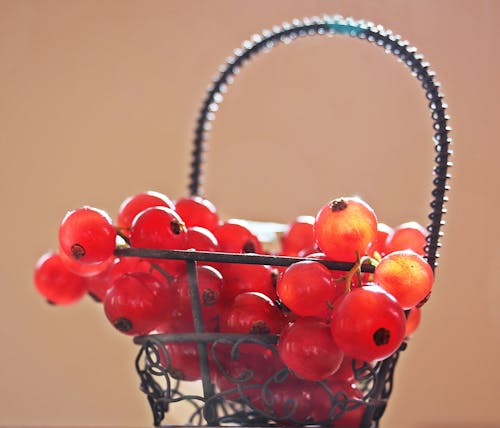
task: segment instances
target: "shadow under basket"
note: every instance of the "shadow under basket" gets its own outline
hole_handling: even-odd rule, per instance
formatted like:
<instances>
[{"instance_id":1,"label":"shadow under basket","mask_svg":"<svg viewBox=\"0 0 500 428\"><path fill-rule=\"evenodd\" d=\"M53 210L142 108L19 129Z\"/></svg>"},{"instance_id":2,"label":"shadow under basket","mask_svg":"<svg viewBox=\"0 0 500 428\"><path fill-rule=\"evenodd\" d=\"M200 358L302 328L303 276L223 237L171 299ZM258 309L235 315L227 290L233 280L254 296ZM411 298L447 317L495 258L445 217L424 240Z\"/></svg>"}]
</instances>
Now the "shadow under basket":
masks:
<instances>
[{"instance_id":1,"label":"shadow under basket","mask_svg":"<svg viewBox=\"0 0 500 428\"><path fill-rule=\"evenodd\" d=\"M187 265L191 301L194 323L194 332L181 334L154 334L133 338L140 347L135 366L140 377L140 388L146 394L153 413L155 426L160 425L168 412L175 412L179 405L183 408L175 417L183 416L186 425L231 425L246 426L313 425L371 428L378 427L392 390L394 370L400 353L407 345L405 341L396 352L385 360L372 363L353 360L348 363L353 378L342 385L325 381L312 382L296 378L281 362L277 350L278 336L263 334L247 335L204 332L197 278L196 263L207 262L287 266L305 259L292 257L250 254L237 254L174 250L148 250L125 248L116 250L116 256L144 257L160 259L183 260ZM203 145L223 94L240 67L256 52L268 50L281 42L287 43L305 36L326 35L343 35L369 42L392 54L409 69L421 83L428 101L434 130L435 165L433 171L433 186L425 257L431 268L435 270L445 203L451 142L443 98L434 79L435 74L417 51L398 36L372 23L343 18L339 16L295 20L253 36L242 44L220 69L220 74L211 87L203 103L196 127L189 188L190 195L200 195ZM353 267L352 263L317 260L330 269L347 271ZM176 350L180 348L186 350L181 358L184 371L178 369ZM192 377L185 373L192 370L200 380L195 382L186 381ZM362 265L362 271L373 272L373 267ZM356 385L356 395L349 391L351 383Z\"/></svg>"}]
</instances>

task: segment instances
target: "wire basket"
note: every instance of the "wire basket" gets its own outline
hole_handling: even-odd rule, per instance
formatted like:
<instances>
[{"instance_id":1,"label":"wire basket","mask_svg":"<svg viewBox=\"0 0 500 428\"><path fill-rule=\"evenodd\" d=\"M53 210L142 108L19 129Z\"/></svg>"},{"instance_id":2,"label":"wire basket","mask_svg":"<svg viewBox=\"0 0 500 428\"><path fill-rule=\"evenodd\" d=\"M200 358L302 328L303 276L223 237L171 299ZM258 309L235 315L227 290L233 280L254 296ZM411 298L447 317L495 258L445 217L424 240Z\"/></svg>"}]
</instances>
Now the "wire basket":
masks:
<instances>
[{"instance_id":1,"label":"wire basket","mask_svg":"<svg viewBox=\"0 0 500 428\"><path fill-rule=\"evenodd\" d=\"M362 394L355 399L325 382L296 382L288 369L279 363L276 345L277 335L205 333L202 316L196 266L197 262L211 262L235 264L260 264L274 266L287 266L305 259L297 257L173 250L150 250L123 248L115 251L116 256L142 257L185 261L187 267L194 326L194 332L182 334L154 334L133 338L140 348L136 361L136 368L140 378L140 388L146 395L152 410L155 426L160 425L168 412L176 408L176 403L188 403L193 409L187 416L186 425L238 425L245 426L316 425L370 428L378 427L392 390L394 370L400 353L408 346L405 341L394 354L382 361L370 363L352 360L352 372ZM367 41L393 55L410 69L420 82L425 92L433 123L435 158L432 198L430 209L427 242L425 248L426 260L434 271L436 265L446 197L451 138L445 104L433 71L414 47L390 31L370 22L345 19L339 15L293 21L255 35L245 42L220 69L220 74L208 91L197 120L189 186L190 195L200 195L203 145L222 97L240 67L256 53L267 50L280 43L286 43L306 36L343 35ZM169 343L189 343L195 347L196 360L201 376L201 393L184 392L185 383L176 372L168 347ZM352 263L317 260L330 269L347 271L353 267ZM308 412L304 404L310 400L322 403L320 412ZM372 272L374 267L362 265L362 271ZM284 389L289 392L280 395L275 392Z\"/></svg>"}]
</instances>

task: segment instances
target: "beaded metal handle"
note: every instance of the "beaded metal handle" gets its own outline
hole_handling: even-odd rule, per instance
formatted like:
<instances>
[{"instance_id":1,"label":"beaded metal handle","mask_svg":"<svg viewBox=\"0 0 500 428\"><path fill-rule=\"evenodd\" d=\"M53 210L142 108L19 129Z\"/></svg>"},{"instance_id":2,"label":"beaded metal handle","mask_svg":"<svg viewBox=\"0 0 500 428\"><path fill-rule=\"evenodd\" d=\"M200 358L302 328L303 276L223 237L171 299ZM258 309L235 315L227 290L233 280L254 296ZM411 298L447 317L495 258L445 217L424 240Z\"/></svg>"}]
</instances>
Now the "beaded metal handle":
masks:
<instances>
[{"instance_id":1,"label":"beaded metal handle","mask_svg":"<svg viewBox=\"0 0 500 428\"><path fill-rule=\"evenodd\" d=\"M449 117L445 111L447 107L439 90L440 84L434 80L435 74L414 47L390 31L366 21L357 21L336 15L332 17L328 16L299 20L293 20L291 24L287 23L274 27L272 31L266 30L259 34L253 35L250 40L243 42L242 47L234 51L234 56L228 59L224 65L220 67L220 74L209 89L207 96L203 102L197 121L192 156L190 179L188 188L191 195L201 195L202 160L203 146L215 115L222 98L238 69L254 54L262 50L267 50L281 42L287 43L299 37L318 35L340 34L366 40L379 46L398 57L420 81L428 99L434 128L435 160L431 208L429 216L430 223L427 228L429 232L425 249L427 261L434 270L437 265L438 249L441 246L439 240L443 235L440 230L444 222L442 218L445 211L444 204L447 200L445 193L450 189L446 182L450 177L447 170L451 165L449 158L452 152L449 147L452 141L449 135L450 129L447 124Z\"/></svg>"}]
</instances>

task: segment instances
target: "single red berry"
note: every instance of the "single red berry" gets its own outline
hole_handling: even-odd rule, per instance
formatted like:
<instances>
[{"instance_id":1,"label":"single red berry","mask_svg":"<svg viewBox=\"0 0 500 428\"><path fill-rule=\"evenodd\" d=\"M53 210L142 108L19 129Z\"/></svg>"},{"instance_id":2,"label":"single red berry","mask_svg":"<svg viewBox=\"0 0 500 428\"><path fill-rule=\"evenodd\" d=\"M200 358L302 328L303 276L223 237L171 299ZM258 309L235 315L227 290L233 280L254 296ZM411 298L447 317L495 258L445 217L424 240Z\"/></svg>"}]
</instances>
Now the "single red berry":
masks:
<instances>
[{"instance_id":1,"label":"single red berry","mask_svg":"<svg viewBox=\"0 0 500 428\"><path fill-rule=\"evenodd\" d=\"M109 275L109 279L111 283L112 283L124 274L137 272L154 273L154 272L151 266L151 263L141 258L133 257L123 257L119 258L116 258L113 264L110 269Z\"/></svg>"},{"instance_id":2,"label":"single red berry","mask_svg":"<svg viewBox=\"0 0 500 428\"><path fill-rule=\"evenodd\" d=\"M128 335L144 335L149 333L157 327L165 317L166 318L171 310L171 297L173 290L149 273L141 272L127 273L115 280L112 287L107 291L104 302L104 308L106 316L116 329Z\"/></svg>"},{"instance_id":3,"label":"single red berry","mask_svg":"<svg viewBox=\"0 0 500 428\"><path fill-rule=\"evenodd\" d=\"M419 326L421 318L421 308L417 307L413 307L415 308L410 309L409 313L407 317L406 324L405 336L409 336L413 334Z\"/></svg>"},{"instance_id":4,"label":"single red berry","mask_svg":"<svg viewBox=\"0 0 500 428\"><path fill-rule=\"evenodd\" d=\"M74 303L81 299L87 292L87 287L84 279L68 270L62 261L59 254L49 252L44 255L37 261L34 273L34 282L38 291L49 303L61 305L66 305Z\"/></svg>"},{"instance_id":5,"label":"single red berry","mask_svg":"<svg viewBox=\"0 0 500 428\"><path fill-rule=\"evenodd\" d=\"M369 255L373 256L376 251L383 257L387 252L386 248L386 244L388 236L392 234L394 231L392 228L384 223L377 223L377 229L376 236L374 240L371 244L368 251Z\"/></svg>"},{"instance_id":6,"label":"single red berry","mask_svg":"<svg viewBox=\"0 0 500 428\"><path fill-rule=\"evenodd\" d=\"M344 355L342 351L333 340L331 334L329 326L323 321L313 318L300 318L293 323L287 325L283 330L280 336L278 344L278 351L281 358L285 365L296 375L301 378L313 381L318 381L326 378L338 370L342 362Z\"/></svg>"},{"instance_id":7,"label":"single red berry","mask_svg":"<svg viewBox=\"0 0 500 428\"><path fill-rule=\"evenodd\" d=\"M262 245L256 236L245 226L234 220L229 220L216 228L213 232L219 244L219 249L221 252L236 253L262 253Z\"/></svg>"},{"instance_id":8,"label":"single red berry","mask_svg":"<svg viewBox=\"0 0 500 428\"><path fill-rule=\"evenodd\" d=\"M95 276L84 278L88 287L88 294L96 301L100 302L104 301L107 290L112 287L114 281L125 273L142 272L152 273L151 264L148 262L142 259L134 257L125 257L121 258L115 258L112 264L108 266L107 270Z\"/></svg>"},{"instance_id":9,"label":"single red berry","mask_svg":"<svg viewBox=\"0 0 500 428\"><path fill-rule=\"evenodd\" d=\"M311 250L315 248L315 243L313 231L314 217L312 216L299 216L289 225L287 230L281 238L282 250L282 254L286 256L298 256L301 251Z\"/></svg>"},{"instance_id":10,"label":"single red berry","mask_svg":"<svg viewBox=\"0 0 500 428\"><path fill-rule=\"evenodd\" d=\"M317 245L332 260L351 262L356 260L358 253L360 257L366 253L369 245L375 239L377 228L377 218L372 208L359 198L337 198L326 204L317 214L314 226L314 233Z\"/></svg>"},{"instance_id":11,"label":"single red berry","mask_svg":"<svg viewBox=\"0 0 500 428\"><path fill-rule=\"evenodd\" d=\"M418 223L413 221L401 224L387 236L385 253L388 254L392 252L403 250L412 250L418 254L424 256L425 254L424 248L426 244L427 230Z\"/></svg>"},{"instance_id":12,"label":"single red berry","mask_svg":"<svg viewBox=\"0 0 500 428\"><path fill-rule=\"evenodd\" d=\"M325 320L328 319L331 311L331 306L335 299L337 293L336 284L333 280L330 270L320 263L313 261L302 261L293 264L288 267L282 275L277 284L277 293L282 303L286 305L289 309L298 315L303 317L312 316L321 318Z\"/></svg>"},{"instance_id":13,"label":"single red berry","mask_svg":"<svg viewBox=\"0 0 500 428\"><path fill-rule=\"evenodd\" d=\"M406 322L404 311L394 297L377 285L370 285L354 289L336 302L332 315L330 325L333 338L339 347L349 356L358 360L370 362L384 359L396 351L403 342Z\"/></svg>"},{"instance_id":14,"label":"single red berry","mask_svg":"<svg viewBox=\"0 0 500 428\"><path fill-rule=\"evenodd\" d=\"M98 276L109 269L112 265L114 261L114 257L111 257L100 263L93 263L91 264L83 263L67 255L64 251L60 250L59 253L62 262L63 262L67 269L79 276L87 278L92 277Z\"/></svg>"},{"instance_id":15,"label":"single red berry","mask_svg":"<svg viewBox=\"0 0 500 428\"><path fill-rule=\"evenodd\" d=\"M80 262L89 264L100 263L112 258L116 243L116 231L108 214L101 210L91 207L85 207L72 211L68 212L64 218L59 228L59 238L60 250L68 256Z\"/></svg>"},{"instance_id":16,"label":"single red berry","mask_svg":"<svg viewBox=\"0 0 500 428\"><path fill-rule=\"evenodd\" d=\"M104 299L105 295L107 291L112 285L109 279L110 276L111 266L108 269L94 276L84 278L88 291L88 295L96 302L101 303Z\"/></svg>"},{"instance_id":17,"label":"single red berry","mask_svg":"<svg viewBox=\"0 0 500 428\"><path fill-rule=\"evenodd\" d=\"M212 252L218 250L218 242L214 234L207 229L202 227L194 226L192 227L188 227L187 232L187 248L196 250L197 251L207 251Z\"/></svg>"},{"instance_id":18,"label":"single red berry","mask_svg":"<svg viewBox=\"0 0 500 428\"><path fill-rule=\"evenodd\" d=\"M223 308L222 293L223 279L221 274L215 268L205 265L201 265L197 266L197 273L198 291L200 300L202 316L205 331L210 332L215 332L219 330L220 315ZM194 331L194 325L189 282L189 275L186 273L176 278L174 282L174 287L178 295L177 302L177 322L184 326L184 332Z\"/></svg>"},{"instance_id":19,"label":"single red berry","mask_svg":"<svg viewBox=\"0 0 500 428\"><path fill-rule=\"evenodd\" d=\"M117 226L123 230L126 235L128 235L127 229L129 229L136 215L148 208L159 206L163 206L174 210L175 207L172 201L165 195L161 193L153 191L146 191L148 192L141 193L131 196L130 196L123 201L119 209L117 219Z\"/></svg>"},{"instance_id":20,"label":"single red berry","mask_svg":"<svg viewBox=\"0 0 500 428\"><path fill-rule=\"evenodd\" d=\"M226 309L222 315L221 324L221 331L229 333L262 334L278 334L281 330L283 323L283 316L272 300L263 294L252 292L246 292L236 296L230 306Z\"/></svg>"},{"instance_id":21,"label":"single red berry","mask_svg":"<svg viewBox=\"0 0 500 428\"><path fill-rule=\"evenodd\" d=\"M177 213L171 209L164 207L152 207L145 210L136 216L130 229L130 242L132 247L152 249L186 249L187 241L187 229L184 223Z\"/></svg>"},{"instance_id":22,"label":"single red berry","mask_svg":"<svg viewBox=\"0 0 500 428\"><path fill-rule=\"evenodd\" d=\"M190 227L197 226L205 228L212 231L219 225L219 217L215 207L212 202L199 196L193 196L191 197L178 199L175 203L175 209L185 223L188 228Z\"/></svg>"},{"instance_id":23,"label":"single red berry","mask_svg":"<svg viewBox=\"0 0 500 428\"><path fill-rule=\"evenodd\" d=\"M223 287L222 291L224 299L229 303L238 295L245 292L258 292L264 294L274 301L277 299L275 285L275 272L270 266L266 265L225 264L221 262L218 267L224 279Z\"/></svg>"},{"instance_id":24,"label":"single red berry","mask_svg":"<svg viewBox=\"0 0 500 428\"><path fill-rule=\"evenodd\" d=\"M432 269L423 257L410 250L392 252L383 258L375 269L374 276L374 282L381 286L385 290L396 298L396 299L404 309L409 309L419 304L430 292L432 288L434 278Z\"/></svg>"}]
</instances>

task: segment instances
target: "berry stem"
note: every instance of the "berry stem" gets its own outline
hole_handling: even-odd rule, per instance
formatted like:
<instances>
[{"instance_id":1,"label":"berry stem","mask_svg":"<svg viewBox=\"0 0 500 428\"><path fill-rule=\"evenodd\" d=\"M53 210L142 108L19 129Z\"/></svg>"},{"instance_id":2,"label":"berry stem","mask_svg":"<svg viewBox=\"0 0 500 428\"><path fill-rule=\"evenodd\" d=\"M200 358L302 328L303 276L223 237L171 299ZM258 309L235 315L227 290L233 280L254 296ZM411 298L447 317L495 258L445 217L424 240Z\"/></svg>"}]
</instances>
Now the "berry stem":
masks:
<instances>
[{"instance_id":1,"label":"berry stem","mask_svg":"<svg viewBox=\"0 0 500 428\"><path fill-rule=\"evenodd\" d=\"M335 281L345 281L345 293L349 293L351 290L352 279L356 274L360 285L362 282L362 275L361 266L366 263L368 263L376 267L380 261L369 256L365 256L361 257L359 256L359 252L356 251L356 261L350 270L344 275L334 280Z\"/></svg>"}]
</instances>

